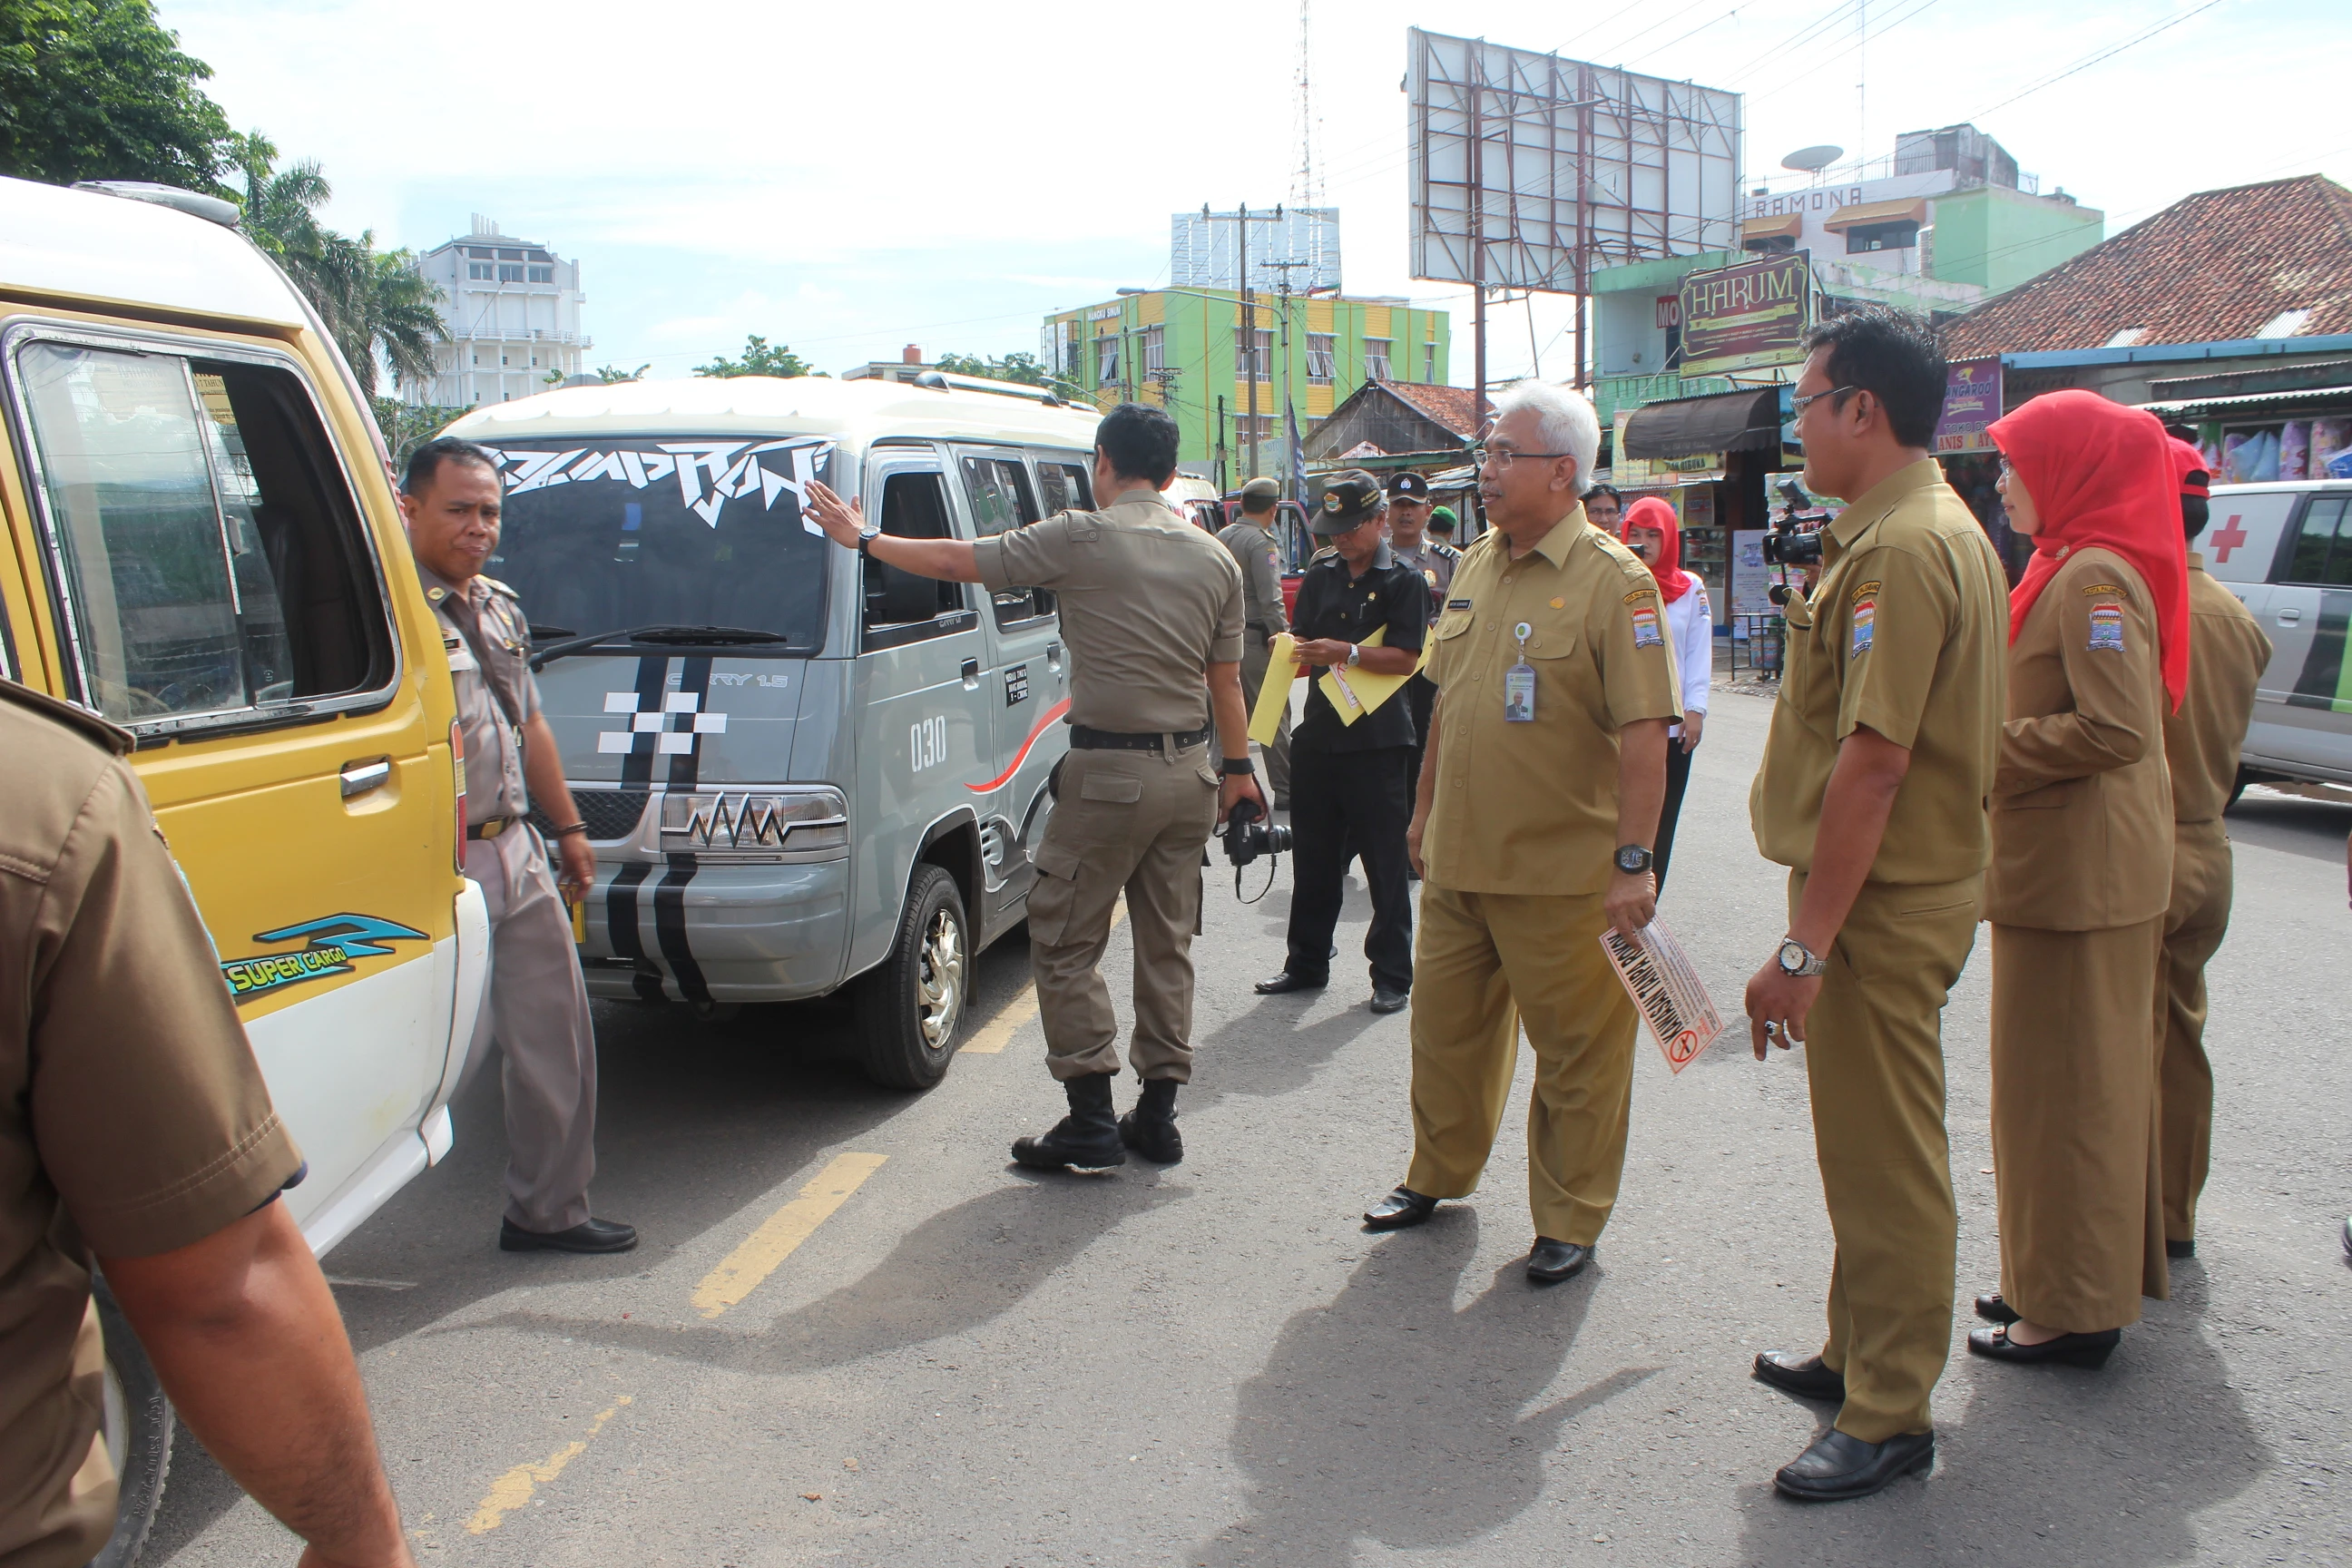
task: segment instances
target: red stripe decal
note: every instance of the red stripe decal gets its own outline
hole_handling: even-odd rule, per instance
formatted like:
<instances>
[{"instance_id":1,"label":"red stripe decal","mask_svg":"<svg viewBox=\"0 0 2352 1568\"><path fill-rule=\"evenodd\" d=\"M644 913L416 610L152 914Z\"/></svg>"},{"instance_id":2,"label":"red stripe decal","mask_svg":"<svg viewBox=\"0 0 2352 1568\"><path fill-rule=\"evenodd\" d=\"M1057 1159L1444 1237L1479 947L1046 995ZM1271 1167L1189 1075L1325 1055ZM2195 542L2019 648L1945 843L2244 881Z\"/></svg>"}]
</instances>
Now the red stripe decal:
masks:
<instances>
[{"instance_id":1,"label":"red stripe decal","mask_svg":"<svg viewBox=\"0 0 2352 1568\"><path fill-rule=\"evenodd\" d=\"M1066 700L1045 712L1030 733L1012 764L1001 774L987 783L976 784L967 784L964 787L975 793L992 793L1010 781L1024 764L1037 741L1048 726L1060 720L1068 710L1071 702Z\"/></svg>"}]
</instances>

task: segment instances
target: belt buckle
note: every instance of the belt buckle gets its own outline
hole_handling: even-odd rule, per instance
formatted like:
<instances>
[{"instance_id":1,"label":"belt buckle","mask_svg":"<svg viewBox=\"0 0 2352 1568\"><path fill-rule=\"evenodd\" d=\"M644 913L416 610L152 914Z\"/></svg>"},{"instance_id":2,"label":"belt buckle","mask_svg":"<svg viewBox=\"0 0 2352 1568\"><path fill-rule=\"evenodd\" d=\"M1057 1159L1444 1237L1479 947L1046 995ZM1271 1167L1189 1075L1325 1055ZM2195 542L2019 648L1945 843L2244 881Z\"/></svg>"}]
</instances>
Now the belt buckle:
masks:
<instances>
[{"instance_id":1,"label":"belt buckle","mask_svg":"<svg viewBox=\"0 0 2352 1568\"><path fill-rule=\"evenodd\" d=\"M495 839L504 831L507 826L507 818L492 818L479 826L478 830L480 837L485 840Z\"/></svg>"}]
</instances>

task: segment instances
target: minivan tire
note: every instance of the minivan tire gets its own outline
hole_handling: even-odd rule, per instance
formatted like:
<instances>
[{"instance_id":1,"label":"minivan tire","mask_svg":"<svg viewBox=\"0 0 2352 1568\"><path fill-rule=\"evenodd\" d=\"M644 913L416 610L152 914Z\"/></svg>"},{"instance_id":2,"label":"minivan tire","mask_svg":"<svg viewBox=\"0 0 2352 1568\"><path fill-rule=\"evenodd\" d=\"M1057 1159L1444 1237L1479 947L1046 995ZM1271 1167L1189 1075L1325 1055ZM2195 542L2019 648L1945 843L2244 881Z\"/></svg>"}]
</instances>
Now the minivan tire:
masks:
<instances>
[{"instance_id":1,"label":"minivan tire","mask_svg":"<svg viewBox=\"0 0 2352 1568\"><path fill-rule=\"evenodd\" d=\"M885 1087L922 1091L938 1084L949 1069L968 1000L973 953L963 903L953 879L937 865L919 864L914 869L900 925L888 957L858 981L853 1001L861 1064L868 1079Z\"/></svg>"},{"instance_id":2,"label":"minivan tire","mask_svg":"<svg viewBox=\"0 0 2352 1568\"><path fill-rule=\"evenodd\" d=\"M128 1568L138 1561L160 1508L170 1463L176 1418L148 1356L101 1276L92 1277L103 1336L105 1373L103 1433L118 1473L118 1501L114 1531L90 1568Z\"/></svg>"}]
</instances>

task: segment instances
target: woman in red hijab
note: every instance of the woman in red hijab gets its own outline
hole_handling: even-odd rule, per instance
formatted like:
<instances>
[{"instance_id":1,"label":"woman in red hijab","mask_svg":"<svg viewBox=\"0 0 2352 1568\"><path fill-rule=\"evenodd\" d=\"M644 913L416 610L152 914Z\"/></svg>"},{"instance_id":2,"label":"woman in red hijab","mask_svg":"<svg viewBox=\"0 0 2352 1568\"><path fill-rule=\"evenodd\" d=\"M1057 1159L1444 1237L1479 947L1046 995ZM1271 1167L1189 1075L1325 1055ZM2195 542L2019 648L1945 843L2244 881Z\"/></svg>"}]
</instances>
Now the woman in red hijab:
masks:
<instances>
[{"instance_id":1,"label":"woman in red hijab","mask_svg":"<svg viewBox=\"0 0 2352 1568\"><path fill-rule=\"evenodd\" d=\"M2000 1237L2001 1289L1977 1300L1978 1312L2000 1326L1972 1331L1969 1350L1998 1360L2102 1365L2148 1296L2167 1296L2153 999L2172 868L2172 799L2161 728L2187 686L2189 616L2186 551L2168 439L2154 416L2073 389L2036 397L1990 428L2004 459L2000 487L2013 530L2032 539L2035 552L2012 595L2007 710L1991 805L1993 863L1986 882L1985 918L1992 922L1992 1130Z\"/></svg>"},{"instance_id":2,"label":"woman in red hijab","mask_svg":"<svg viewBox=\"0 0 2352 1568\"><path fill-rule=\"evenodd\" d=\"M1622 516L1622 538L1628 548L1646 563L1659 585L1669 637L1677 662L1685 719L1669 729L1666 789L1655 839L1654 868L1658 893L1663 894L1680 808L1689 780L1691 755L1701 740L1706 711L1713 658L1712 614L1703 580L1681 568L1679 526L1673 505L1652 495L1635 500Z\"/></svg>"}]
</instances>

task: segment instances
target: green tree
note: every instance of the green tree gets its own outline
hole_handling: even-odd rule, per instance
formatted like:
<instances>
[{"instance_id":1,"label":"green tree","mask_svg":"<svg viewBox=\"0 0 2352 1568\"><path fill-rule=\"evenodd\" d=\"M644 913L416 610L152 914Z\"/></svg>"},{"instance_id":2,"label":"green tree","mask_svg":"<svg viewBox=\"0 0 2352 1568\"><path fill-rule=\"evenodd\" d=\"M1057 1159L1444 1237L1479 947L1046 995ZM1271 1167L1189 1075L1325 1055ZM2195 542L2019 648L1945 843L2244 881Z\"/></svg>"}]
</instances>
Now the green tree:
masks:
<instances>
[{"instance_id":1,"label":"green tree","mask_svg":"<svg viewBox=\"0 0 2352 1568\"><path fill-rule=\"evenodd\" d=\"M145 180L226 195L217 180L230 166L232 133L221 109L196 85L212 75L209 66L179 51L177 35L159 25L148 0L0 0L0 174L59 184L92 179Z\"/></svg>"},{"instance_id":2,"label":"green tree","mask_svg":"<svg viewBox=\"0 0 2352 1568\"><path fill-rule=\"evenodd\" d=\"M593 373L602 384L608 384L641 381L650 369L650 363L641 364L633 371L624 372L612 365L599 366Z\"/></svg>"},{"instance_id":3,"label":"green tree","mask_svg":"<svg viewBox=\"0 0 2352 1568\"><path fill-rule=\"evenodd\" d=\"M730 378L745 376L801 377L815 374L805 361L783 344L771 346L761 335L748 335L741 358L733 360L719 355L709 363L695 367L692 374L698 377Z\"/></svg>"},{"instance_id":4,"label":"green tree","mask_svg":"<svg viewBox=\"0 0 2352 1568\"><path fill-rule=\"evenodd\" d=\"M410 405L393 397L375 396L371 403L396 472L404 470L410 454L470 410L459 407Z\"/></svg>"}]
</instances>

